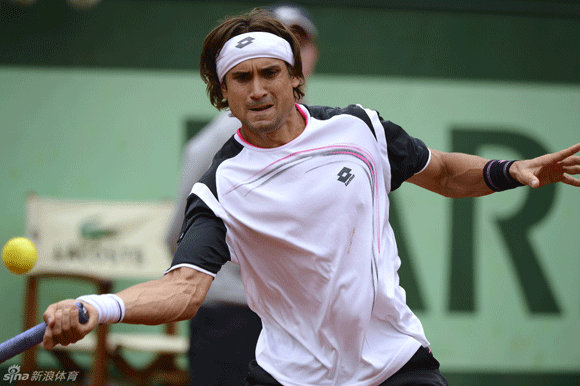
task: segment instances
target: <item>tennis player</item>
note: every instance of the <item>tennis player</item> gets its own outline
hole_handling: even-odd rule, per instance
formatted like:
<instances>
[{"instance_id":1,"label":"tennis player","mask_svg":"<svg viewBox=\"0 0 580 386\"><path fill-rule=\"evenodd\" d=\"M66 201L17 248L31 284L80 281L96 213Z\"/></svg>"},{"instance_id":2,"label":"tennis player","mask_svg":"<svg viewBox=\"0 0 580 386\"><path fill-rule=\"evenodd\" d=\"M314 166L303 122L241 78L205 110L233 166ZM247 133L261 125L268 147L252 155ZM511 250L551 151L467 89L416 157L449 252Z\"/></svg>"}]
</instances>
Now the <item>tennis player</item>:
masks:
<instances>
[{"instance_id":1,"label":"tennis player","mask_svg":"<svg viewBox=\"0 0 580 386\"><path fill-rule=\"evenodd\" d=\"M260 319L247 305L239 265L229 262L222 266L207 295L204 303L190 323L190 338L189 363L192 385L221 386L225 384L229 386L243 385L249 362L255 358L256 343L262 327ZM183 156L183 166L176 202L166 236L168 248L175 254L181 232L187 200L193 186L202 176L209 167L215 154L229 138L233 136L241 125L240 121L224 109L197 134L185 144ZM317 43L318 31L311 16L306 9L289 2L280 2L264 8L277 19L287 26L295 35L299 43L304 76L307 81L314 72L318 58L318 50ZM214 375L220 373L219 378Z\"/></svg>"},{"instance_id":2,"label":"tennis player","mask_svg":"<svg viewBox=\"0 0 580 386\"><path fill-rule=\"evenodd\" d=\"M241 121L241 127L216 155L208 172L194 185L188 201L181 239L171 267L161 279L138 284L116 294L81 296L91 315L87 325L78 325L72 299L50 305L43 316L48 325L43 344L46 349L78 341L99 323L157 324L190 319L198 309L221 265L230 260L240 265L249 306L260 316L263 326L247 380L248 385L391 385L447 385L419 320L407 306L397 273L400 264L394 235L388 220L388 195L406 181L447 197L475 197L523 185L535 188L557 182L579 187L580 181L570 175L580 173L580 143L559 152L528 160L511 161L489 160L472 155L440 152L429 147L374 111L354 104L345 108L314 107L295 103L302 95L303 77L298 43L286 27L267 14L258 10L227 20L211 32L205 40L201 60L201 75L206 80L211 103L220 109L228 108Z\"/></svg>"}]
</instances>

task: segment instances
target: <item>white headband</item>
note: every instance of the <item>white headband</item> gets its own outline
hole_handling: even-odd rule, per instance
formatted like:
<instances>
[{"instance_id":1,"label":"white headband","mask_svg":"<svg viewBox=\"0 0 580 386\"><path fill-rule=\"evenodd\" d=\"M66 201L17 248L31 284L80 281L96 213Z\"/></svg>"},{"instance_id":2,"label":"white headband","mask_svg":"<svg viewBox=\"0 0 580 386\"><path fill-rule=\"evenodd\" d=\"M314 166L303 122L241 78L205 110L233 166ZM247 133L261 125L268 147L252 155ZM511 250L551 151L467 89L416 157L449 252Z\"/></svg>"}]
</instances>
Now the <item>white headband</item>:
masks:
<instances>
[{"instance_id":1,"label":"white headband","mask_svg":"<svg viewBox=\"0 0 580 386\"><path fill-rule=\"evenodd\" d=\"M246 60L256 58L274 58L283 60L292 66L294 65L294 56L289 42L282 38L274 34L265 32L248 32L234 37L227 41L224 45L216 59L217 74L221 83L226 73L232 68L238 64Z\"/></svg>"}]
</instances>

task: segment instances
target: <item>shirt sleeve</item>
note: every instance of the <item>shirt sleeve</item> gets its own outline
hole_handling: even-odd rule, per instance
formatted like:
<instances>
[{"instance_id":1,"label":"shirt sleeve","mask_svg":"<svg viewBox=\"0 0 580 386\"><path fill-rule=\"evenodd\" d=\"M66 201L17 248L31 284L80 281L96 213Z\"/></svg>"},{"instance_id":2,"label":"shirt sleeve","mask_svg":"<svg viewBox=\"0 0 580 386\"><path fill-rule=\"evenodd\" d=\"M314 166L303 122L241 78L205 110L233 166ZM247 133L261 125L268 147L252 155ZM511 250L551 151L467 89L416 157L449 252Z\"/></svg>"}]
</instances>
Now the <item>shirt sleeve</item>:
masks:
<instances>
[{"instance_id":1,"label":"shirt sleeve","mask_svg":"<svg viewBox=\"0 0 580 386\"><path fill-rule=\"evenodd\" d=\"M422 140L412 137L401 127L389 121L385 121L379 115L379 118L384 129L386 138L388 157L391 168L391 191L396 190L402 183L415 174L423 170L427 165L430 159L430 151Z\"/></svg>"},{"instance_id":2,"label":"shirt sleeve","mask_svg":"<svg viewBox=\"0 0 580 386\"><path fill-rule=\"evenodd\" d=\"M219 114L198 133L186 143L183 158L182 172L176 202L169 226L167 230L166 241L172 253L175 253L177 246L177 241L180 235L180 231L184 218L187 200L191 191L193 184L199 180L209 167L213 156L236 131L241 125L238 119L230 116L229 112L223 112Z\"/></svg>"},{"instance_id":3,"label":"shirt sleeve","mask_svg":"<svg viewBox=\"0 0 580 386\"><path fill-rule=\"evenodd\" d=\"M178 242L178 246L172 262L171 267L187 265L200 268L215 275L230 258L229 249L226 242L226 228L224 222L212 212L210 208L195 194L191 194L188 198L184 221Z\"/></svg>"}]
</instances>

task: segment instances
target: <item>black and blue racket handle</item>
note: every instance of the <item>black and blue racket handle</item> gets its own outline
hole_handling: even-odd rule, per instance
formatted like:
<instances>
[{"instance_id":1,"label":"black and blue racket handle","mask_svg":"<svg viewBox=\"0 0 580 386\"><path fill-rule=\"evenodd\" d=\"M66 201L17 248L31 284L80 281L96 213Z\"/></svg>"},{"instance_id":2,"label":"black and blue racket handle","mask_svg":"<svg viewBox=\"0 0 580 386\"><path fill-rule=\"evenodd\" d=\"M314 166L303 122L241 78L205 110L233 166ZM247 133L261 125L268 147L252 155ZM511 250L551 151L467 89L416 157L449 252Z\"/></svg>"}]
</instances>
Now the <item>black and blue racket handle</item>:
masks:
<instances>
[{"instance_id":1,"label":"black and blue racket handle","mask_svg":"<svg viewBox=\"0 0 580 386\"><path fill-rule=\"evenodd\" d=\"M1 363L35 346L42 343L47 326L45 322L43 322L29 329L10 339L0 344L0 363ZM76 303L79 313L79 322L83 324L87 323L89 319L86 309L80 301Z\"/></svg>"}]
</instances>

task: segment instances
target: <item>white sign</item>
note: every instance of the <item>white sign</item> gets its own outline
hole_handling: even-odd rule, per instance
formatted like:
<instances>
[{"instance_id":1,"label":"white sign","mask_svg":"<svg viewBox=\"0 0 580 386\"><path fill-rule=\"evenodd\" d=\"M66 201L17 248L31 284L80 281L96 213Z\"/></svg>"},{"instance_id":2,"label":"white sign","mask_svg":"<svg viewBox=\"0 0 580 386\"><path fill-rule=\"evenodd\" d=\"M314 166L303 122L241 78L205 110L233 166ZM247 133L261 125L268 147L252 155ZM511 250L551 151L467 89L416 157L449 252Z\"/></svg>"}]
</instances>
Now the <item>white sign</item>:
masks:
<instances>
[{"instance_id":1,"label":"white sign","mask_svg":"<svg viewBox=\"0 0 580 386\"><path fill-rule=\"evenodd\" d=\"M54 199L30 196L27 203L28 235L37 247L39 257L37 265L31 272L36 274L50 272L83 274L95 276L134 278L159 278L170 265L172 258L164 238L173 205L171 201L157 202L122 202Z\"/></svg>"}]
</instances>

